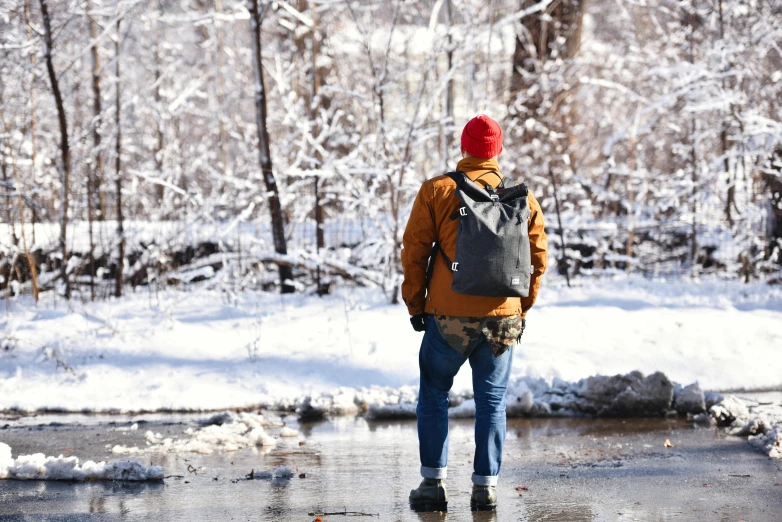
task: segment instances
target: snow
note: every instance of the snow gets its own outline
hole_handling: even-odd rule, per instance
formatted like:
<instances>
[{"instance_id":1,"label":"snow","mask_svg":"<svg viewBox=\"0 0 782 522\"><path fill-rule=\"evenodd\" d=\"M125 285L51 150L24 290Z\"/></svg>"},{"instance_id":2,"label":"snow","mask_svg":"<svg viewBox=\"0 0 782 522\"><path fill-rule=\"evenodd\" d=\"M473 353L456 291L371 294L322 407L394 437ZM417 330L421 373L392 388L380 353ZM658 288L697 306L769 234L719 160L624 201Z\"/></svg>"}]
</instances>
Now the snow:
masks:
<instances>
[{"instance_id":1,"label":"snow","mask_svg":"<svg viewBox=\"0 0 782 522\"><path fill-rule=\"evenodd\" d=\"M413 415L418 385L417 355L421 337L409 327L405 306L387 304L387 296L378 290L344 288L325 298L244 291L236 293L203 285L188 291L170 290L153 293L144 287L121 299L92 303L53 301L50 294L36 307L26 297L10 301L10 311L0 318L0 410L82 412L217 411L265 406L299 412L302 418L363 414L376 418ZM706 390L780 386L782 359L761 355L774 353L782 343L782 290L776 286L719 281L650 281L638 278L611 280L581 280L569 290L558 277L545 280L538 304L529 314L527 331L514 353L514 369L508 395L508 413L523 415L545 414L552 407L581 414L657 408L671 399L678 410L691 412L714 404ZM467 415L472 381L468 364L455 378L453 400L465 403L451 415ZM659 371L672 385L658 386L643 382ZM595 379L599 376L625 376L618 382Z\"/></svg>"},{"instance_id":2,"label":"snow","mask_svg":"<svg viewBox=\"0 0 782 522\"><path fill-rule=\"evenodd\" d=\"M139 461L116 461L111 463L87 461L80 465L78 457L51 457L40 453L29 455L21 455L13 460L10 446L0 442L0 479L33 480L67 480L72 481L95 480L128 481L158 481L164 479L162 467L158 466L145 467Z\"/></svg>"},{"instance_id":3,"label":"snow","mask_svg":"<svg viewBox=\"0 0 782 522\"><path fill-rule=\"evenodd\" d=\"M146 447L116 445L110 450L116 454L132 454L150 452L175 453L195 453L207 455L220 451L229 452L251 447L263 447L270 448L276 445L278 441L265 430L277 427L265 419L262 415L244 412L237 414L229 411L211 416L198 424L202 425L198 429L188 428L184 431L184 437L178 439L171 437L165 438L158 433L147 431L145 435ZM299 432L284 426L285 434L279 433L283 437L297 437Z\"/></svg>"},{"instance_id":4,"label":"snow","mask_svg":"<svg viewBox=\"0 0 782 522\"><path fill-rule=\"evenodd\" d=\"M285 426L280 431L280 437L290 438L294 438L299 436L299 434L298 430L293 429L289 427Z\"/></svg>"},{"instance_id":5,"label":"snow","mask_svg":"<svg viewBox=\"0 0 782 522\"><path fill-rule=\"evenodd\" d=\"M782 458L782 396L769 401L767 396L764 401L757 401L750 398L731 395L709 409L709 413L718 426L725 426L726 431L732 435L748 437L748 442L754 447L774 459Z\"/></svg>"},{"instance_id":6,"label":"snow","mask_svg":"<svg viewBox=\"0 0 782 522\"><path fill-rule=\"evenodd\" d=\"M772 458L782 458L782 424L780 424L773 429L751 436L748 439L750 444L762 451Z\"/></svg>"}]
</instances>

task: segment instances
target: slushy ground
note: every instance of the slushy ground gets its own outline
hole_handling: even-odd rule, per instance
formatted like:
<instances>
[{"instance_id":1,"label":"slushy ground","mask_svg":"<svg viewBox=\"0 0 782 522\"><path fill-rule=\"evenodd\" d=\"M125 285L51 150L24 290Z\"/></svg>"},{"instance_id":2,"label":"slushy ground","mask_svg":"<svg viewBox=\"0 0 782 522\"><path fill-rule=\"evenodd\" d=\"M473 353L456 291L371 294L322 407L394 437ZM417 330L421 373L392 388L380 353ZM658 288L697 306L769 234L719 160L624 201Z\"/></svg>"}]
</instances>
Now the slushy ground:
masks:
<instances>
[{"instance_id":1,"label":"slushy ground","mask_svg":"<svg viewBox=\"0 0 782 522\"><path fill-rule=\"evenodd\" d=\"M378 516L351 518L338 514L322 516L324 522L346 520L431 521L664 521L777 522L782 520L782 464L755 451L744 439L728 436L720 429L694 426L680 419L509 419L502 474L498 488L499 506L495 513L469 511L473 447L473 420L452 420L448 487L448 513L414 513L408 508L407 495L419 483L416 422L373 422L360 418L345 418L313 424L297 424L290 417L283 419L301 432L299 438L281 439L276 446L209 455L145 453L131 456L147 464L163 465L167 477L163 483L0 481L0 520L61 521L116 520L200 521L205 520L300 521L315 520L315 513L361 512ZM143 446L146 429L177 437L198 418L149 415L103 417L74 415L7 419L0 422L0 440L12 446L14 454L76 455L82 460L117 460L109 449L116 444ZM246 474L273 470L283 464L295 472L292 480L246 480ZM138 431L115 431L138 421Z\"/></svg>"}]
</instances>

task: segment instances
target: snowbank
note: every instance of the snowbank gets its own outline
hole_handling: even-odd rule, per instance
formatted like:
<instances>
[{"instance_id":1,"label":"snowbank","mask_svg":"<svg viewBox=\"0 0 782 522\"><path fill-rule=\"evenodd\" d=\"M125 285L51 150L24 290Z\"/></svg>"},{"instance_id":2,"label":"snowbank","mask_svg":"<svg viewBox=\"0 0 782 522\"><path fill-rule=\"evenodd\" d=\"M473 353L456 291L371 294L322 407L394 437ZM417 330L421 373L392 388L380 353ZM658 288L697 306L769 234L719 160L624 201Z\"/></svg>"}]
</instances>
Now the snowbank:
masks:
<instances>
[{"instance_id":1,"label":"snowbank","mask_svg":"<svg viewBox=\"0 0 782 522\"><path fill-rule=\"evenodd\" d=\"M219 451L235 451L250 447L262 447L271 448L277 444L277 440L268 433L267 429L281 428L279 437L298 437L298 432L290 428L268 422L263 416L251 413L241 413L226 412L216 414L201 422L201 427L197 429L189 428L184 431L185 437L177 439L170 437L165 439L161 434L147 431L145 435L146 446L141 448L134 446L115 445L112 449L113 454L132 454L148 452L182 453L189 452L207 455Z\"/></svg>"},{"instance_id":2,"label":"snowbank","mask_svg":"<svg viewBox=\"0 0 782 522\"><path fill-rule=\"evenodd\" d=\"M770 457L775 459L782 458L782 400L769 403L755 401L751 399L730 396L710 408L709 415L718 426L722 426L732 435L747 437L750 444Z\"/></svg>"},{"instance_id":3,"label":"snowbank","mask_svg":"<svg viewBox=\"0 0 782 522\"><path fill-rule=\"evenodd\" d=\"M670 381L662 372L656 372L646 377L638 371L623 375L607 376L597 375L572 383L557 378L551 385L543 379L524 376L512 378L506 394L506 411L508 416L573 416L577 415L614 416L661 416L673 411L683 414L705 412L705 395L696 382L684 388ZM381 419L416 418L417 391L415 387L408 386L397 389L376 387L354 389L342 388L337 391L305 397L297 402L297 411L302 421L349 414L365 413L368 418ZM449 401L449 416L453 418L469 418L475 416L475 405L471 392L452 392Z\"/></svg>"},{"instance_id":4,"label":"snowbank","mask_svg":"<svg viewBox=\"0 0 782 522\"><path fill-rule=\"evenodd\" d=\"M0 479L33 480L67 480L72 481L95 480L128 481L159 481L164 479L163 471L160 466L151 466L147 468L137 461L116 461L111 463L87 461L80 466L78 457L53 457L42 454L20 455L14 460L11 453L11 448L6 444L0 442Z\"/></svg>"}]
</instances>

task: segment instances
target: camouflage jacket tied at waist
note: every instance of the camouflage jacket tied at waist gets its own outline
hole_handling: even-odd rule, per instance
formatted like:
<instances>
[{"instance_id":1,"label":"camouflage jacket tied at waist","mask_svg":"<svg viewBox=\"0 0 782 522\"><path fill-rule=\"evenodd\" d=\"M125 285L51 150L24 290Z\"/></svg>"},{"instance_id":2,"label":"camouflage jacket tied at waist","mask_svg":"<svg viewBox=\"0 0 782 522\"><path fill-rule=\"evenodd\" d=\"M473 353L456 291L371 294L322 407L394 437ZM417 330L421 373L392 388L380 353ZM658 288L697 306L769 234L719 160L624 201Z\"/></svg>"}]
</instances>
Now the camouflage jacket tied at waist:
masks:
<instances>
[{"instance_id":1,"label":"camouflage jacket tied at waist","mask_svg":"<svg viewBox=\"0 0 782 522\"><path fill-rule=\"evenodd\" d=\"M498 357L513 346L522 331L522 320L520 315L481 317L461 317L437 315L435 320L439 333L453 349L468 358L473 350L481 341L485 340L491 345L494 356Z\"/></svg>"}]
</instances>

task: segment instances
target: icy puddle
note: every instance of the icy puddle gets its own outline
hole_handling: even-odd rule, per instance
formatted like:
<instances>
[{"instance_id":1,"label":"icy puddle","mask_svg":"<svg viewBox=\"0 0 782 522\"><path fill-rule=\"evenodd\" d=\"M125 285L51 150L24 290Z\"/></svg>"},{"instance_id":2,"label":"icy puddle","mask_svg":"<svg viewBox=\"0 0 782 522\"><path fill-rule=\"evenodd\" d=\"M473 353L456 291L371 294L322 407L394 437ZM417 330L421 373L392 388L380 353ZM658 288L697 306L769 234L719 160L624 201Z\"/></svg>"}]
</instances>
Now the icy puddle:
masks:
<instances>
[{"instance_id":1,"label":"icy puddle","mask_svg":"<svg viewBox=\"0 0 782 522\"><path fill-rule=\"evenodd\" d=\"M695 428L681 420L649 419L510 419L497 513L472 513L469 508L471 462L473 450L472 420L452 420L448 489L450 510L446 513L414 513L408 509L407 494L419 481L415 422L374 422L346 417L329 422L299 425L290 417L264 416L277 427L264 429L276 442L227 452L223 448L208 455L167 450L158 440L186 438L201 427L197 422L209 416L138 415L133 417L53 416L16 419L0 416L0 441L13 448L13 455L39 453L80 457L80 461L112 461L124 457L111 452L113 447L140 448L132 457L147 466L160 465L167 477L162 483L76 482L0 480L0 520L70 521L124 520L196 521L209 520L311 521L320 513L324 522L346 520L431 521L679 521L782 521L782 462L769 459L740 438L729 437L715 428ZM281 421L298 431L298 436L280 437ZM374 517L346 518L341 512L379 515ZM288 479L274 471L285 465L293 475Z\"/></svg>"}]
</instances>

